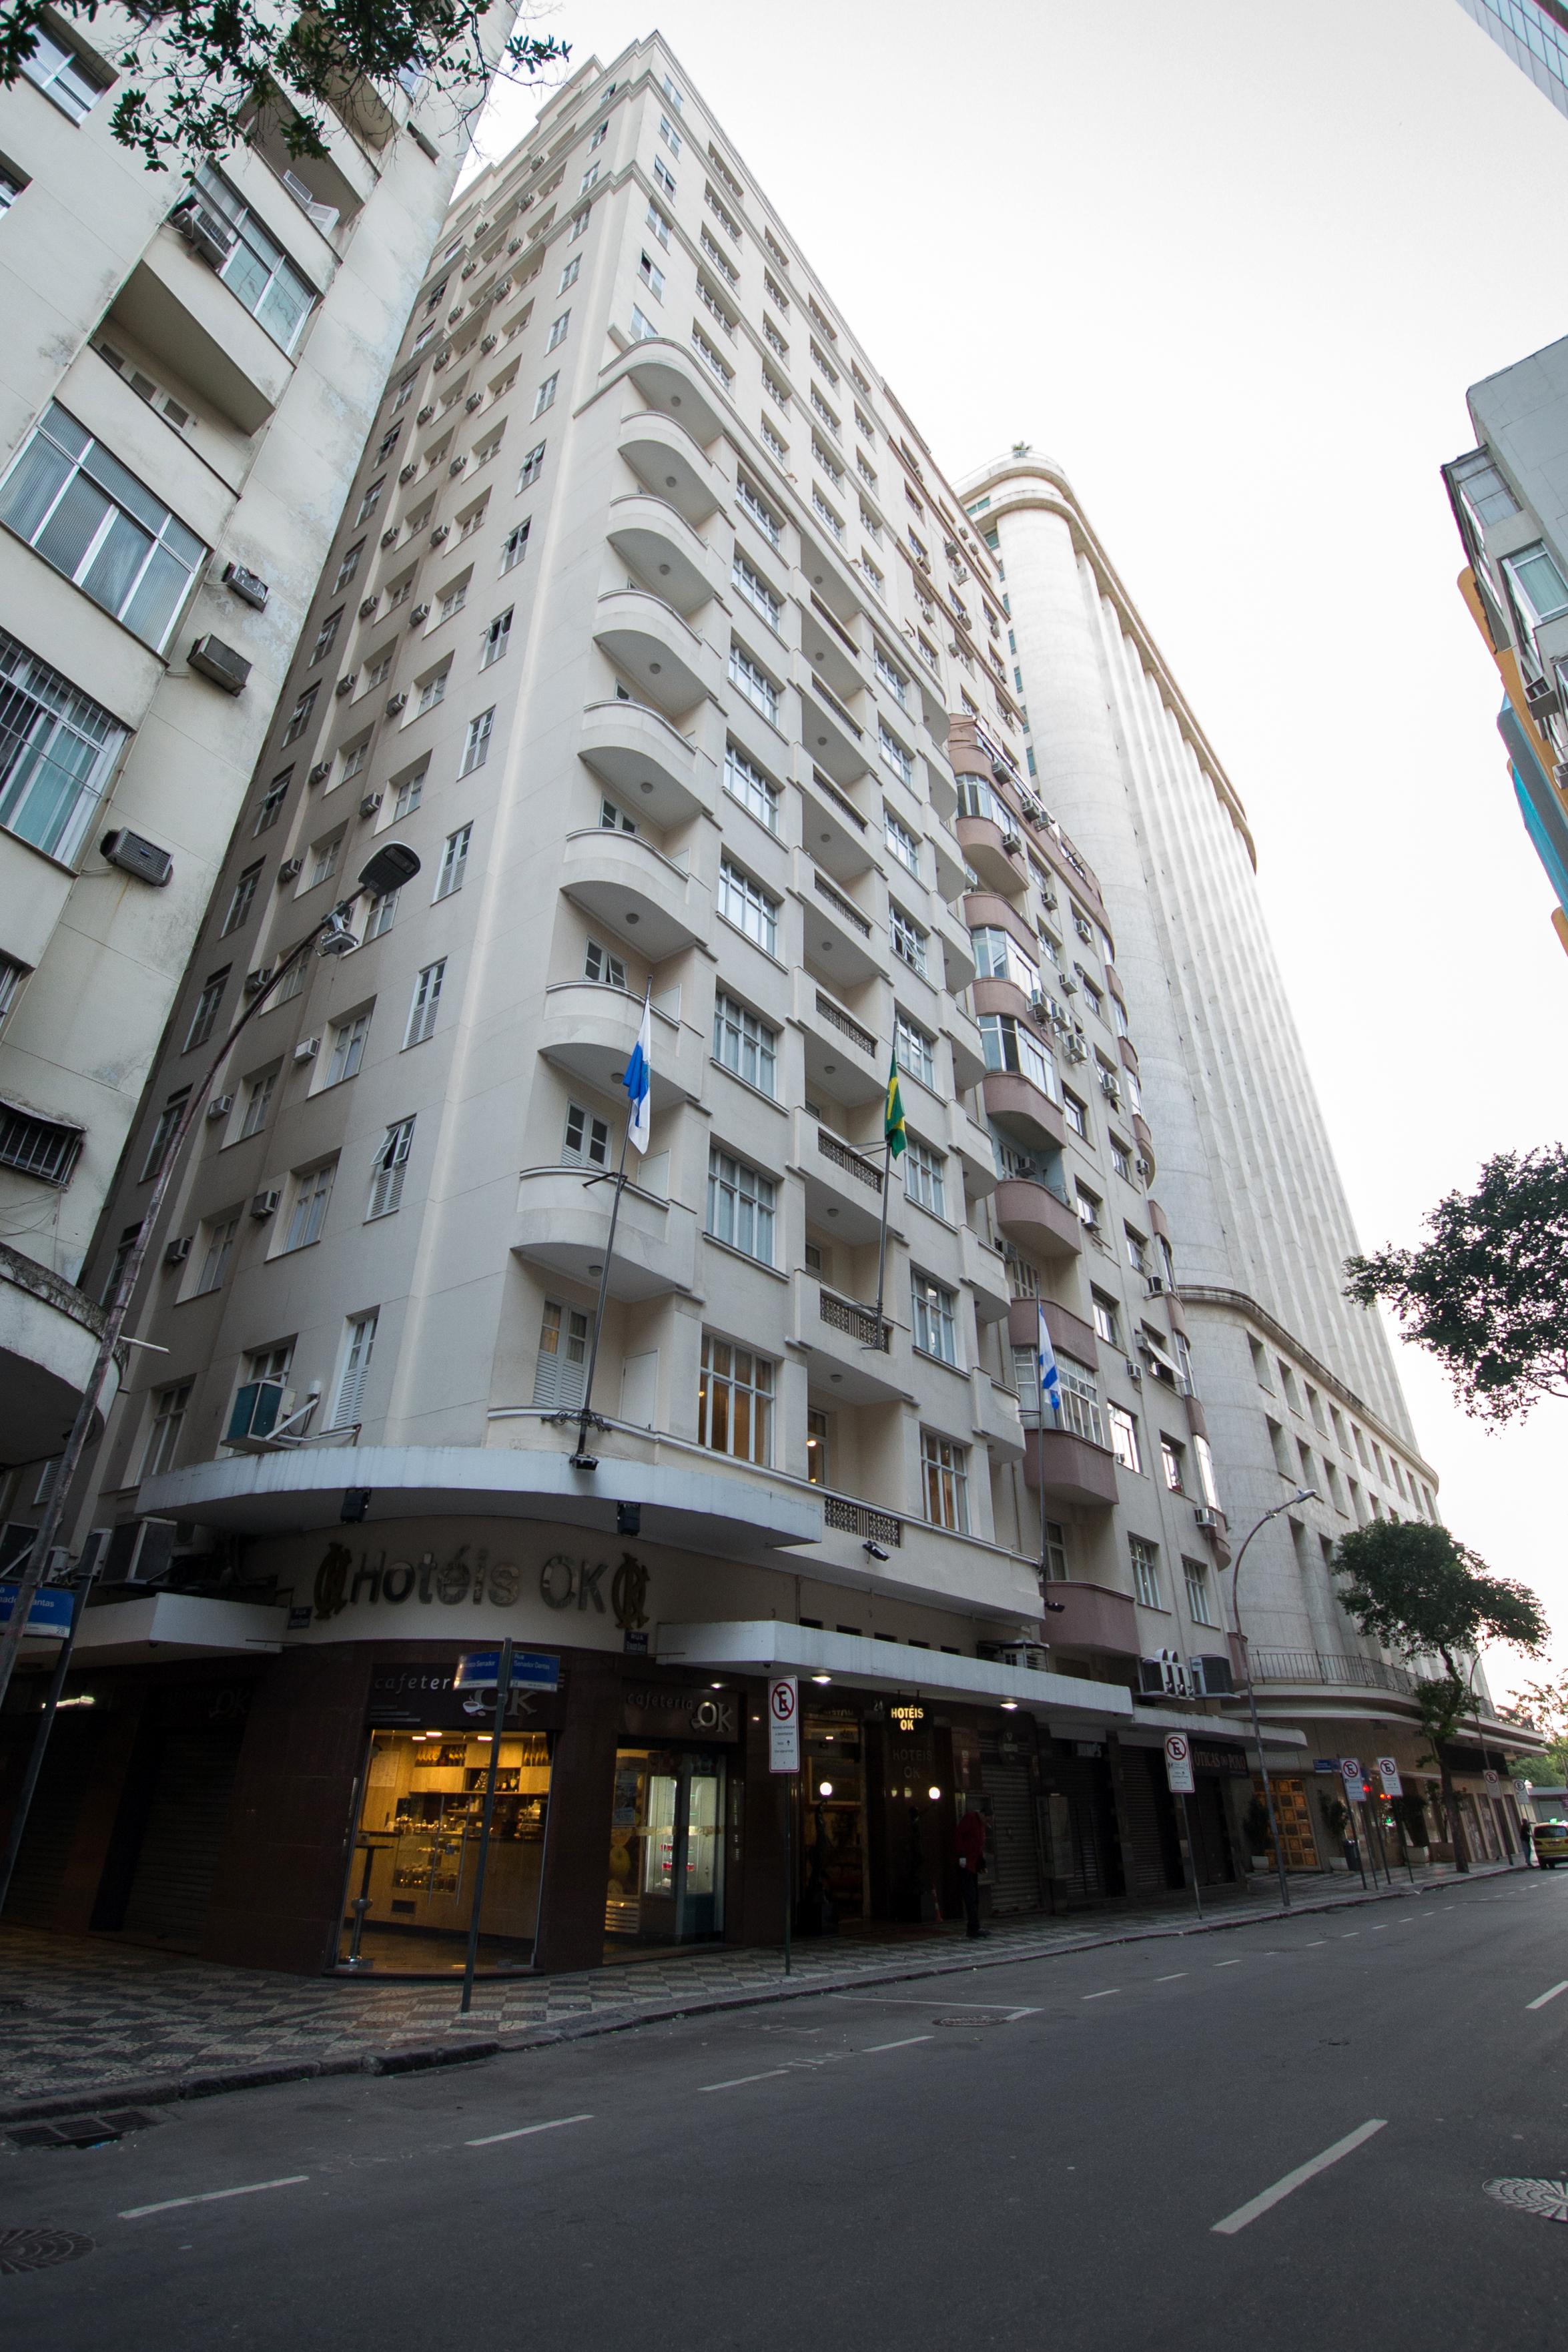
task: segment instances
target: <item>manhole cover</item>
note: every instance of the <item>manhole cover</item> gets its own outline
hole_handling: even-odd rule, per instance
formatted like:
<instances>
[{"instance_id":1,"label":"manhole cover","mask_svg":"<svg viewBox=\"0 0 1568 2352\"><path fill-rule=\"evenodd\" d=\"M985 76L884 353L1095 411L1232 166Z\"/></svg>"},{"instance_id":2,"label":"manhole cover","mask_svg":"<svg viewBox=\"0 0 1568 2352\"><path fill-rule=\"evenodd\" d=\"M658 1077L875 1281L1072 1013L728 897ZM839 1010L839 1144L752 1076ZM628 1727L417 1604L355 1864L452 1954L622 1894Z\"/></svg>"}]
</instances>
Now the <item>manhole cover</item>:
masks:
<instances>
[{"instance_id":1,"label":"manhole cover","mask_svg":"<svg viewBox=\"0 0 1568 2352\"><path fill-rule=\"evenodd\" d=\"M1484 2183L1485 2193L1510 2208L1559 2222L1568 2222L1568 2181L1532 2178L1499 2178Z\"/></svg>"},{"instance_id":2,"label":"manhole cover","mask_svg":"<svg viewBox=\"0 0 1568 2352\"><path fill-rule=\"evenodd\" d=\"M939 2027L973 2028L996 2027L1005 2025L1010 2021L1004 2018L985 2016L951 2016L934 2018L932 2023Z\"/></svg>"},{"instance_id":3,"label":"manhole cover","mask_svg":"<svg viewBox=\"0 0 1568 2352\"><path fill-rule=\"evenodd\" d=\"M47 2225L24 2225L0 2229L0 2276L50 2268L73 2261L93 2251L95 2242L84 2235Z\"/></svg>"}]
</instances>

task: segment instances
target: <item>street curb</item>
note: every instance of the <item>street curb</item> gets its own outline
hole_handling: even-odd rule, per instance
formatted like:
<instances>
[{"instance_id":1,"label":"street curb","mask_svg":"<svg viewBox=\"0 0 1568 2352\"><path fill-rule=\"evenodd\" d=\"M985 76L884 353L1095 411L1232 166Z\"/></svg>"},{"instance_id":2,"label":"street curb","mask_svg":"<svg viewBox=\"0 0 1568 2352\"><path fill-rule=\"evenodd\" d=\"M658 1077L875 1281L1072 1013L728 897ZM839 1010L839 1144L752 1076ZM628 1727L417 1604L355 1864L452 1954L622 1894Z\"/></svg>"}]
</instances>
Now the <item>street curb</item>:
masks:
<instances>
[{"instance_id":1,"label":"street curb","mask_svg":"<svg viewBox=\"0 0 1568 2352\"><path fill-rule=\"evenodd\" d=\"M9 2124L100 2112L105 2107L166 2105L300 2081L362 2074L389 2076L447 2068L683 2020L885 1985L1045 1960L1148 1941L1176 1940L1294 1917L1459 1891L1471 1885L1516 1874L1505 1864L1436 1881L1293 1903L1288 1911L1279 1904L1233 1916L1098 1934L1048 1945L1013 1944L991 1954L935 1957L799 1981L782 1978L767 1988L681 1998L656 2008L564 2021L512 2033L316 2059L267 2062L180 2076L105 2084L61 2095L0 2108L0 2132Z\"/></svg>"}]
</instances>

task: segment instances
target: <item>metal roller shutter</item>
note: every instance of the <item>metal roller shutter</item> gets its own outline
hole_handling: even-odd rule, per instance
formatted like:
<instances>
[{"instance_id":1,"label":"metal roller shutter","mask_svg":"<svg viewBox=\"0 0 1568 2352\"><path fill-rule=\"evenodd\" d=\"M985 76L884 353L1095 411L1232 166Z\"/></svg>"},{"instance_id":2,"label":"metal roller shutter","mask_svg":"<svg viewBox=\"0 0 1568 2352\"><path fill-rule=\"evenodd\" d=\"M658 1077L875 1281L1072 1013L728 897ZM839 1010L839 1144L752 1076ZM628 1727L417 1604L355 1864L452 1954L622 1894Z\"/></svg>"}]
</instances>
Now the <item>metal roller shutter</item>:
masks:
<instances>
[{"instance_id":1,"label":"metal roller shutter","mask_svg":"<svg viewBox=\"0 0 1568 2352\"><path fill-rule=\"evenodd\" d=\"M146 1937L176 1948L194 1950L198 1944L216 1872L243 1733L242 1727L227 1726L221 1729L172 1729L164 1735L123 1922L123 1933Z\"/></svg>"},{"instance_id":2,"label":"metal roller shutter","mask_svg":"<svg viewBox=\"0 0 1568 2352\"><path fill-rule=\"evenodd\" d=\"M999 1755L983 1751L984 1790L989 1801L992 1836L992 1912L998 1916L1038 1910L1041 1899L1036 1844L1033 1793L1028 1765L1021 1760L1004 1760Z\"/></svg>"}]
</instances>

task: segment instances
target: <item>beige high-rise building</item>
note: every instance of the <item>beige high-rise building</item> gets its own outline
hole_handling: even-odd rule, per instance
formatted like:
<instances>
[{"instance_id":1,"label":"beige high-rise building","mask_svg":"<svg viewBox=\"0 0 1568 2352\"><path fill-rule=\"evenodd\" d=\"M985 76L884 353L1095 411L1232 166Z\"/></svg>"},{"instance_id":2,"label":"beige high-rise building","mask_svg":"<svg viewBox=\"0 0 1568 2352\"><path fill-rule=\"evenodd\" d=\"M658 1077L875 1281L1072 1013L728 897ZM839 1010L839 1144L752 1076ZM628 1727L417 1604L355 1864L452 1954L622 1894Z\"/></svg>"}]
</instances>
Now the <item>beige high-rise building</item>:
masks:
<instances>
[{"instance_id":1,"label":"beige high-rise building","mask_svg":"<svg viewBox=\"0 0 1568 2352\"><path fill-rule=\"evenodd\" d=\"M381 840L412 847L419 877L366 912L353 954L305 964L235 1052L156 1238L141 1357L103 1454L94 1522L114 1527L109 1604L88 1612L75 1740L119 1733L78 1813L67 1893L23 1872L32 1915L143 1929L164 1918L197 1759L209 1830L175 1929L211 1953L292 1968L447 1966L465 1927L490 1719L458 1662L513 1638L524 1688L500 1743L500 1847L487 1884L486 1961L583 1966L619 1940L774 1939L782 1922L784 1799L768 1769L768 1677L799 1681L803 1733L792 1896L801 1927L954 1908L956 1812L971 1796L990 1813L997 1908L1141 1895L1235 1874L1247 1762L1219 1705L1233 1669L1221 1620L1222 1538L1112 924L1089 860L1035 797L994 563L917 428L680 66L656 37L572 78L518 150L468 187L442 235L371 432L106 1221L100 1257L135 1220L151 1142L191 1081L203 1003L260 984ZM651 1033L651 1131L611 1216L644 998ZM1186 1858L1161 1749L1172 1728L1194 1736L1199 1769ZM1064 1394L1039 1431L1034 1360L1043 1311ZM601 1279L608 1295L585 1447L577 1432ZM889 1176L883 1133L891 1059L908 1139Z\"/></svg>"},{"instance_id":2,"label":"beige high-rise building","mask_svg":"<svg viewBox=\"0 0 1568 2352\"><path fill-rule=\"evenodd\" d=\"M363 88L329 121L325 159L290 161L278 132L189 178L153 172L110 134L119 56L147 31L139 16L111 5L93 23L48 20L19 81L0 95L0 1465L57 1452L76 1411L98 1338L95 1302L75 1286L224 856L393 356L468 145L457 96ZM221 954L223 975L184 1025L193 1053L232 1018L243 974ZM512 12L496 9L489 41L498 47Z\"/></svg>"}]
</instances>

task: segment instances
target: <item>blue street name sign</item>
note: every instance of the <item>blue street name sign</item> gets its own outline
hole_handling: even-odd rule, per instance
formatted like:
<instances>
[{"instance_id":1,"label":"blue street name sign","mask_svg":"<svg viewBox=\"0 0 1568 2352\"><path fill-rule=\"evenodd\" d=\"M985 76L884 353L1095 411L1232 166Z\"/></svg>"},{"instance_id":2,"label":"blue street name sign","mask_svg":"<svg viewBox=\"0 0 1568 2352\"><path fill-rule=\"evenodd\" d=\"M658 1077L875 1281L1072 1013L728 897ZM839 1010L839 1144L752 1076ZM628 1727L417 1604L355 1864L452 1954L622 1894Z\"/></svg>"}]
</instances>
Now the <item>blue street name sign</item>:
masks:
<instances>
[{"instance_id":1,"label":"blue street name sign","mask_svg":"<svg viewBox=\"0 0 1568 2352\"><path fill-rule=\"evenodd\" d=\"M42 1587L35 1595L28 1614L26 1632L30 1635L63 1639L69 1633L75 1595L67 1589ZM0 1584L0 1625L8 1622L14 1610L20 1587L13 1584Z\"/></svg>"},{"instance_id":2,"label":"blue street name sign","mask_svg":"<svg viewBox=\"0 0 1568 2352\"><path fill-rule=\"evenodd\" d=\"M510 1675L513 1685L552 1691L559 1687L559 1658L557 1654L514 1650ZM459 1660L453 1683L457 1688L494 1687L499 1680L500 1655L499 1649L467 1654Z\"/></svg>"}]
</instances>

